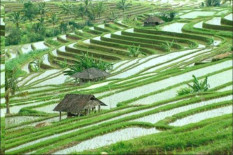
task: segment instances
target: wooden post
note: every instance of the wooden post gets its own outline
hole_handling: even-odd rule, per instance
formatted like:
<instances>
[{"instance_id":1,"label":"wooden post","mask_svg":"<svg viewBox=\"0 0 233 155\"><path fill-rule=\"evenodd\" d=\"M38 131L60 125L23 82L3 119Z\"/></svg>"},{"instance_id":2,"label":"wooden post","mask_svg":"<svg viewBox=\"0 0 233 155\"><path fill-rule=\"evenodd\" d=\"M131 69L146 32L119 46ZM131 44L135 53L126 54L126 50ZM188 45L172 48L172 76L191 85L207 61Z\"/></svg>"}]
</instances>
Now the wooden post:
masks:
<instances>
[{"instance_id":1,"label":"wooden post","mask_svg":"<svg viewBox=\"0 0 233 155\"><path fill-rule=\"evenodd\" d=\"M59 121L61 121L61 110L59 113Z\"/></svg>"},{"instance_id":2,"label":"wooden post","mask_svg":"<svg viewBox=\"0 0 233 155\"><path fill-rule=\"evenodd\" d=\"M100 112L100 105L98 105L98 112Z\"/></svg>"}]
</instances>

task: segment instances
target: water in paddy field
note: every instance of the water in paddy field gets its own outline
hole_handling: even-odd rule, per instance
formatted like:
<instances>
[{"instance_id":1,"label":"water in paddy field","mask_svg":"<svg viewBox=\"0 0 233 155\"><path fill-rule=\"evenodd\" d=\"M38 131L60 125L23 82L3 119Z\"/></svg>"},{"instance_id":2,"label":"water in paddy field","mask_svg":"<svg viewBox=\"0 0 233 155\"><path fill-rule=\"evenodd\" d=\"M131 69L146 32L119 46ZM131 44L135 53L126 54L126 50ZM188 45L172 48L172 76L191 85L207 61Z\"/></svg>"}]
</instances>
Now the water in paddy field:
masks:
<instances>
[{"instance_id":1,"label":"water in paddy field","mask_svg":"<svg viewBox=\"0 0 233 155\"><path fill-rule=\"evenodd\" d=\"M67 39L66 35L62 35L59 37L65 40L67 40Z\"/></svg>"},{"instance_id":2,"label":"water in paddy field","mask_svg":"<svg viewBox=\"0 0 233 155\"><path fill-rule=\"evenodd\" d=\"M215 12L207 11L194 11L189 13L188 13L181 16L179 17L182 18L197 18L199 16L211 16L215 14Z\"/></svg>"},{"instance_id":3,"label":"water in paddy field","mask_svg":"<svg viewBox=\"0 0 233 155\"><path fill-rule=\"evenodd\" d=\"M232 14L230 14L226 16L225 19L231 20L232 22L233 18Z\"/></svg>"},{"instance_id":4,"label":"water in paddy field","mask_svg":"<svg viewBox=\"0 0 233 155\"><path fill-rule=\"evenodd\" d=\"M48 54L47 54L43 56L43 63L46 65L51 66L51 65L48 59L49 59L48 56Z\"/></svg>"},{"instance_id":5,"label":"water in paddy field","mask_svg":"<svg viewBox=\"0 0 233 155\"><path fill-rule=\"evenodd\" d=\"M33 43L33 44L37 51L38 50L43 50L48 48L44 43L44 41L40 41L42 42Z\"/></svg>"},{"instance_id":6,"label":"water in paddy field","mask_svg":"<svg viewBox=\"0 0 233 155\"><path fill-rule=\"evenodd\" d=\"M58 50L54 50L53 49L52 54L57 57L58 56L57 51Z\"/></svg>"},{"instance_id":7,"label":"water in paddy field","mask_svg":"<svg viewBox=\"0 0 233 155\"><path fill-rule=\"evenodd\" d=\"M29 63L28 63L22 66L24 67L20 68L27 73L30 73L29 68Z\"/></svg>"},{"instance_id":8,"label":"water in paddy field","mask_svg":"<svg viewBox=\"0 0 233 155\"><path fill-rule=\"evenodd\" d=\"M1 78L0 83L1 87L3 85L5 85L5 71L2 72L1 70Z\"/></svg>"},{"instance_id":9,"label":"water in paddy field","mask_svg":"<svg viewBox=\"0 0 233 155\"><path fill-rule=\"evenodd\" d=\"M58 100L57 103L45 106L37 108L34 109L34 110L42 112L51 113L59 113L57 111L53 111L53 110L58 104L60 100Z\"/></svg>"},{"instance_id":10,"label":"water in paddy field","mask_svg":"<svg viewBox=\"0 0 233 155\"><path fill-rule=\"evenodd\" d=\"M1 25L5 25L4 19L2 18L0 18L0 21Z\"/></svg>"},{"instance_id":11,"label":"water in paddy field","mask_svg":"<svg viewBox=\"0 0 233 155\"><path fill-rule=\"evenodd\" d=\"M175 122L169 124L169 125L176 126L182 126L192 123L196 123L203 120L210 118L221 116L227 114L231 114L232 112L232 107L233 109L232 105L230 106L228 106L219 108L198 113L184 118L176 120Z\"/></svg>"},{"instance_id":12,"label":"water in paddy field","mask_svg":"<svg viewBox=\"0 0 233 155\"><path fill-rule=\"evenodd\" d=\"M87 44L90 44L90 39L88 39L86 40L82 41Z\"/></svg>"},{"instance_id":13,"label":"water in paddy field","mask_svg":"<svg viewBox=\"0 0 233 155\"><path fill-rule=\"evenodd\" d=\"M100 136L98 136L89 140L84 141L75 146L53 153L56 154L67 154L75 151L80 152L86 150L94 149L97 148L108 145L116 143L121 141L128 140L138 137L156 133L159 133L160 131L154 128L148 129L136 127L133 127L129 128L123 129L116 131ZM93 145L90 145L91 144Z\"/></svg>"},{"instance_id":14,"label":"water in paddy field","mask_svg":"<svg viewBox=\"0 0 233 155\"><path fill-rule=\"evenodd\" d=\"M214 18L206 22L207 24L216 25L221 25L221 17L214 17Z\"/></svg>"},{"instance_id":15,"label":"water in paddy field","mask_svg":"<svg viewBox=\"0 0 233 155\"><path fill-rule=\"evenodd\" d=\"M192 75L196 75L198 77L206 75L206 74L221 70L228 67L232 66L232 62L231 61L227 61L214 65L206 67L192 71L179 75L172 77L156 82L148 84L147 84L131 89L121 92L111 95L102 99L103 102L109 106L103 107L104 108L116 107L116 105L120 102L121 102L147 94L151 93L158 90L167 88L168 87L179 83L183 83L185 78L185 80L190 80L192 79ZM225 71L227 72L223 72L222 75L225 74L229 75L227 77L229 78L224 78L227 80L231 80L232 78L233 77L229 76L230 72L231 71ZM219 82L215 84L215 83L212 85L216 85L222 82L220 80ZM162 98L156 97L156 98L162 100L167 98ZM173 93L174 97L176 94L177 93ZM154 95L150 96L148 97L153 97L156 95L152 96ZM221 76L221 74L217 74L220 76ZM170 93L169 95L166 95L169 97ZM145 102L140 102L143 103Z\"/></svg>"},{"instance_id":16,"label":"water in paddy field","mask_svg":"<svg viewBox=\"0 0 233 155\"><path fill-rule=\"evenodd\" d=\"M99 25L97 26L104 29L105 27L105 25L103 23L102 25Z\"/></svg>"},{"instance_id":17,"label":"water in paddy field","mask_svg":"<svg viewBox=\"0 0 233 155\"><path fill-rule=\"evenodd\" d=\"M100 36L98 37L93 38L93 40L101 41L101 37Z\"/></svg>"},{"instance_id":18,"label":"water in paddy field","mask_svg":"<svg viewBox=\"0 0 233 155\"><path fill-rule=\"evenodd\" d=\"M196 28L203 28L203 22L204 21L200 22L194 25L193 27Z\"/></svg>"},{"instance_id":19,"label":"water in paddy field","mask_svg":"<svg viewBox=\"0 0 233 155\"><path fill-rule=\"evenodd\" d=\"M152 124L156 123L161 120L165 119L167 117L171 117L173 115L183 112L193 109L208 105L216 103L223 101L230 100L232 99L232 95L224 97L215 99L214 99L206 101L202 101L197 103L192 104L180 107L165 111L160 112L155 114L150 115L134 120L134 121L139 122L143 122L154 123Z\"/></svg>"},{"instance_id":20,"label":"water in paddy field","mask_svg":"<svg viewBox=\"0 0 233 155\"><path fill-rule=\"evenodd\" d=\"M183 26L187 23L172 23L174 24L167 25L163 27L162 28L163 31L174 32L178 33L182 33L182 30Z\"/></svg>"},{"instance_id":21,"label":"water in paddy field","mask_svg":"<svg viewBox=\"0 0 233 155\"><path fill-rule=\"evenodd\" d=\"M109 34L104 35L105 38L111 38L111 33Z\"/></svg>"},{"instance_id":22,"label":"water in paddy field","mask_svg":"<svg viewBox=\"0 0 233 155\"><path fill-rule=\"evenodd\" d=\"M24 122L29 121L35 120L40 118L41 117L31 116L17 116L13 117L6 117L5 120L5 125L6 127L10 127L16 125L17 125Z\"/></svg>"},{"instance_id":23,"label":"water in paddy field","mask_svg":"<svg viewBox=\"0 0 233 155\"><path fill-rule=\"evenodd\" d=\"M64 52L66 52L65 47L67 46L63 46L59 48L59 51Z\"/></svg>"},{"instance_id":24,"label":"water in paddy field","mask_svg":"<svg viewBox=\"0 0 233 155\"><path fill-rule=\"evenodd\" d=\"M21 49L21 51L24 53L22 54L30 53L28 52L33 51L32 46L31 48L31 44L25 44L27 45L23 45Z\"/></svg>"},{"instance_id":25,"label":"water in paddy field","mask_svg":"<svg viewBox=\"0 0 233 155\"><path fill-rule=\"evenodd\" d=\"M29 84L38 80L45 78L54 74L60 72L60 70L52 69L54 70L48 70L41 74L42 75L37 76L31 80L30 81L28 84Z\"/></svg>"},{"instance_id":26,"label":"water in paddy field","mask_svg":"<svg viewBox=\"0 0 233 155\"><path fill-rule=\"evenodd\" d=\"M219 12L215 15L222 15L227 13L228 11L229 10L224 10Z\"/></svg>"},{"instance_id":27,"label":"water in paddy field","mask_svg":"<svg viewBox=\"0 0 233 155\"><path fill-rule=\"evenodd\" d=\"M59 75L55 77L44 81L39 83L40 84L36 84L35 86L39 86L54 85L59 85L65 83L66 79L67 81L68 76L67 76L62 73L62 74Z\"/></svg>"}]
</instances>

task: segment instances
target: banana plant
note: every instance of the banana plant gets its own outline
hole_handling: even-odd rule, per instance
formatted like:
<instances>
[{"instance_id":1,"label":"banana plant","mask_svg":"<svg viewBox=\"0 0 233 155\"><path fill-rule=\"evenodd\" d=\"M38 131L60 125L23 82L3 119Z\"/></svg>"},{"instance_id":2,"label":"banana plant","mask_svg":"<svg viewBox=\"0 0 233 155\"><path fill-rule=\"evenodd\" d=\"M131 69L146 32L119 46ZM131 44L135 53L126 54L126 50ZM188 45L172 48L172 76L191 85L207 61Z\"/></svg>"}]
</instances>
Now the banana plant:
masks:
<instances>
[{"instance_id":1,"label":"banana plant","mask_svg":"<svg viewBox=\"0 0 233 155\"><path fill-rule=\"evenodd\" d=\"M128 1L126 0L122 0L117 3L117 8L123 11L123 16L125 13L125 11L131 7L131 4L126 2Z\"/></svg>"},{"instance_id":2,"label":"banana plant","mask_svg":"<svg viewBox=\"0 0 233 155\"><path fill-rule=\"evenodd\" d=\"M82 56L77 56L76 58L80 61L76 63L72 66L70 66L68 71L63 71L64 75L68 75L70 76L78 72L80 72L84 70L84 69L88 69L93 67L104 71L109 70L113 69L112 68L112 64L101 60L102 59L96 60L92 57L94 56L89 56L88 52L87 54L83 54Z\"/></svg>"},{"instance_id":3,"label":"banana plant","mask_svg":"<svg viewBox=\"0 0 233 155\"><path fill-rule=\"evenodd\" d=\"M210 86L208 83L208 77L205 77L204 81L200 81L200 83L194 74L192 77L193 77L193 85L188 84L188 85L193 91L194 92L204 92L208 91L208 90Z\"/></svg>"},{"instance_id":4,"label":"banana plant","mask_svg":"<svg viewBox=\"0 0 233 155\"><path fill-rule=\"evenodd\" d=\"M20 24L23 20L23 18L21 16L20 12L13 12L10 17L10 22L11 20L14 24L15 22L15 24L18 29Z\"/></svg>"}]
</instances>

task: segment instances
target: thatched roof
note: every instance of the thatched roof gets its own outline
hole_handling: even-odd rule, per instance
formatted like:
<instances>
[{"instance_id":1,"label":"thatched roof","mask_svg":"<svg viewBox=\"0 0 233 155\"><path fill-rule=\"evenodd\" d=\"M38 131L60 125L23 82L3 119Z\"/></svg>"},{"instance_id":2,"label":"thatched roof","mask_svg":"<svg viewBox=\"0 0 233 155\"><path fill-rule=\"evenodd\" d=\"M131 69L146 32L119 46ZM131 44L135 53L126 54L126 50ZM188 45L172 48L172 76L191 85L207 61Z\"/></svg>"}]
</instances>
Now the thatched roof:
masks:
<instances>
[{"instance_id":1,"label":"thatched roof","mask_svg":"<svg viewBox=\"0 0 233 155\"><path fill-rule=\"evenodd\" d=\"M73 76L72 74L72 77L77 78L88 80L91 80L101 78L102 78L106 77L110 74L106 72L98 69L96 68L88 68L90 69L86 69L81 72L77 73L76 72Z\"/></svg>"},{"instance_id":2,"label":"thatched roof","mask_svg":"<svg viewBox=\"0 0 233 155\"><path fill-rule=\"evenodd\" d=\"M150 16L144 20L144 22L149 23L153 23L157 22L160 23L164 23L164 21L157 17Z\"/></svg>"},{"instance_id":3,"label":"thatched roof","mask_svg":"<svg viewBox=\"0 0 233 155\"><path fill-rule=\"evenodd\" d=\"M67 94L64 98L54 109L54 111L66 112L75 113L79 113L83 110L86 109L91 108L98 105L105 106L107 105L105 104L96 98L95 97L94 95L90 95L76 94Z\"/></svg>"}]
</instances>

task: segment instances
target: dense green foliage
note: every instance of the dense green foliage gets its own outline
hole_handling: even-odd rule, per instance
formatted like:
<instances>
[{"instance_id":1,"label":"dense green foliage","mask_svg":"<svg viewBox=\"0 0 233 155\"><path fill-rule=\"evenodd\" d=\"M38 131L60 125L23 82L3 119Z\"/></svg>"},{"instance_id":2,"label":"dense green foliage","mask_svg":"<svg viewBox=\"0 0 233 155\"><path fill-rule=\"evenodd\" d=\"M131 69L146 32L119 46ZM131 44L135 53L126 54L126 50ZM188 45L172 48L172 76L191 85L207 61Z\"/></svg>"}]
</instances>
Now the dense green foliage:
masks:
<instances>
[{"instance_id":1,"label":"dense green foliage","mask_svg":"<svg viewBox=\"0 0 233 155\"><path fill-rule=\"evenodd\" d=\"M61 10L61 14L76 15L78 19L78 17L82 17L84 20L77 22L73 19L66 21L60 20L55 13L50 16L49 11L46 7L46 3L36 3L28 2L24 3L24 7L22 11L14 12L11 14L10 19L16 26L9 25L7 29L8 34L6 38L6 45L14 45L27 43L32 42L41 41L48 37L53 37L65 33L74 31L76 29L80 29L84 27L93 25L91 21L97 18L101 18L101 16L106 10L105 4L102 2L92 4L90 0L86 0L82 3L80 5L66 4L60 6ZM53 26L49 28L47 21ZM49 15L49 20L46 20L46 15ZM20 26L26 22L25 27ZM88 19L84 19L85 16Z\"/></svg>"},{"instance_id":2,"label":"dense green foliage","mask_svg":"<svg viewBox=\"0 0 233 155\"><path fill-rule=\"evenodd\" d=\"M160 13L159 16L162 20L166 22L170 22L173 21L176 15L176 13L177 12L173 11L168 12L167 11Z\"/></svg>"},{"instance_id":3,"label":"dense green foliage","mask_svg":"<svg viewBox=\"0 0 233 155\"><path fill-rule=\"evenodd\" d=\"M220 6L221 0L205 0L206 6Z\"/></svg>"},{"instance_id":4,"label":"dense green foliage","mask_svg":"<svg viewBox=\"0 0 233 155\"><path fill-rule=\"evenodd\" d=\"M109 70L112 68L112 64L105 62L101 60L96 60L92 57L94 56L89 56L88 54L84 54L80 57L81 56L78 56L79 62L72 66L71 65L68 71L64 71L65 75L72 75L78 72L80 72L84 70L84 69L95 68L99 69L104 71Z\"/></svg>"}]
</instances>

